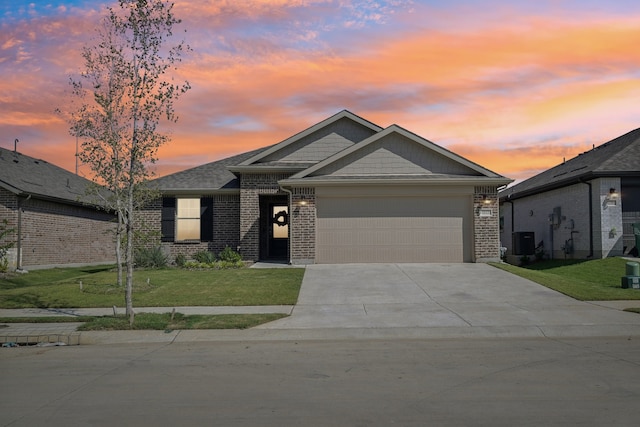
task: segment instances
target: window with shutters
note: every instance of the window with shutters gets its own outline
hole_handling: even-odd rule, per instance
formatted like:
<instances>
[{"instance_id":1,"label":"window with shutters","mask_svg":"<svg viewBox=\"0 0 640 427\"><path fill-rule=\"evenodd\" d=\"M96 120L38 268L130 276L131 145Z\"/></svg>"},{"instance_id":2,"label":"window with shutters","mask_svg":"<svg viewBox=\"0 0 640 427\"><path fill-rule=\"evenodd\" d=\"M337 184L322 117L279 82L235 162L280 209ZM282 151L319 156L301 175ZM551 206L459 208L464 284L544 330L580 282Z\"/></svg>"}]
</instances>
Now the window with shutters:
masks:
<instances>
[{"instance_id":1,"label":"window with shutters","mask_svg":"<svg viewBox=\"0 0 640 427\"><path fill-rule=\"evenodd\" d=\"M164 197L162 203L162 241L169 242L173 241L180 242L188 242L209 241L213 241L213 200L211 197L205 198L195 198L191 197L185 198Z\"/></svg>"}]
</instances>

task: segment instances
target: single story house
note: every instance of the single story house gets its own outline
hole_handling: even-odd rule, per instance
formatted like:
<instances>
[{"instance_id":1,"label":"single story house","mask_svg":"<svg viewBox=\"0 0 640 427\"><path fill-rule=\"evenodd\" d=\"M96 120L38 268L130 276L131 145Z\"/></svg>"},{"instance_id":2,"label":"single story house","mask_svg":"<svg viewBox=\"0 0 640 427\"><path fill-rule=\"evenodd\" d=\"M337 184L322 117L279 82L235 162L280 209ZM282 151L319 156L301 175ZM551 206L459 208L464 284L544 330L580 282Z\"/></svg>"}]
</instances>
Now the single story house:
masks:
<instances>
[{"instance_id":1,"label":"single story house","mask_svg":"<svg viewBox=\"0 0 640 427\"><path fill-rule=\"evenodd\" d=\"M512 181L396 125L383 128L348 111L344 110L277 144L162 177L152 182L164 196L139 215L141 229L161 231L161 243L174 258L177 254L189 255L202 250L217 252L228 246L239 251L245 260L283 260L294 264L329 263L431 262L457 263L499 260L500 248L497 194L499 189Z\"/></svg>"},{"instance_id":2,"label":"single story house","mask_svg":"<svg viewBox=\"0 0 640 427\"><path fill-rule=\"evenodd\" d=\"M598 146L499 193L500 209L500 239L510 256L535 255L558 259L567 258L599 258L626 255L636 246L632 224L640 222L640 128Z\"/></svg>"},{"instance_id":3,"label":"single story house","mask_svg":"<svg viewBox=\"0 0 640 427\"><path fill-rule=\"evenodd\" d=\"M10 270L88 264L115 263L115 255L113 231L115 226L115 215L82 202L90 181L43 160L36 159L11 150L0 148L0 221L8 220L8 228L15 230L4 238L3 242L11 241L15 244L8 254L9 266Z\"/></svg>"}]
</instances>

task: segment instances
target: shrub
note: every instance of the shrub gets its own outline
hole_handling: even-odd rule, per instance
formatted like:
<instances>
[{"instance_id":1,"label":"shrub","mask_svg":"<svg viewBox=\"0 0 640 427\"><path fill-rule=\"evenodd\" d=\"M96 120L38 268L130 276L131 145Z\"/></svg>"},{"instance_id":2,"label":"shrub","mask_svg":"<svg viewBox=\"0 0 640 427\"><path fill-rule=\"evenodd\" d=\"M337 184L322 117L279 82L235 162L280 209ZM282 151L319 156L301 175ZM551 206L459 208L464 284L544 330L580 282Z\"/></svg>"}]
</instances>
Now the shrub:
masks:
<instances>
[{"instance_id":1,"label":"shrub","mask_svg":"<svg viewBox=\"0 0 640 427\"><path fill-rule=\"evenodd\" d=\"M242 259L241 255L237 252L233 250L228 246L226 246L218 255L218 260L223 261L231 263L236 263L242 260Z\"/></svg>"},{"instance_id":2,"label":"shrub","mask_svg":"<svg viewBox=\"0 0 640 427\"><path fill-rule=\"evenodd\" d=\"M207 251L199 251L194 254L193 257L197 262L207 264L213 263L216 261L215 254L211 252Z\"/></svg>"},{"instance_id":3,"label":"shrub","mask_svg":"<svg viewBox=\"0 0 640 427\"><path fill-rule=\"evenodd\" d=\"M215 268L220 269L235 269L242 268L244 267L244 263L240 260L234 261L226 261L220 260L222 261L217 262Z\"/></svg>"},{"instance_id":4,"label":"shrub","mask_svg":"<svg viewBox=\"0 0 640 427\"><path fill-rule=\"evenodd\" d=\"M175 258L175 264L180 267L184 267L187 261L186 262L186 258L184 254L177 254Z\"/></svg>"},{"instance_id":5,"label":"shrub","mask_svg":"<svg viewBox=\"0 0 640 427\"><path fill-rule=\"evenodd\" d=\"M7 256L9 249L14 246L15 242L9 241L10 242L0 243L0 272L6 272L8 269L8 260ZM8 220L4 218L0 224L0 241L5 240L10 235L15 232L15 229L8 227Z\"/></svg>"},{"instance_id":6,"label":"shrub","mask_svg":"<svg viewBox=\"0 0 640 427\"><path fill-rule=\"evenodd\" d=\"M168 258L159 245L154 247L148 248L143 247L136 250L134 260L136 267L153 268L162 268L167 266L168 262Z\"/></svg>"}]
</instances>

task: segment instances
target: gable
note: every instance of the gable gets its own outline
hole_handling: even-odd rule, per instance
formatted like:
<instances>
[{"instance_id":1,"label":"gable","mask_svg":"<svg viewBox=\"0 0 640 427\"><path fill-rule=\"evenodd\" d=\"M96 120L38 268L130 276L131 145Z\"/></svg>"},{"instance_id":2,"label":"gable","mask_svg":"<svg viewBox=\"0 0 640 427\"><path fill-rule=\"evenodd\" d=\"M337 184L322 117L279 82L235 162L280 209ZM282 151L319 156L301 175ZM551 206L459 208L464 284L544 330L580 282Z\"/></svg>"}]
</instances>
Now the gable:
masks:
<instances>
[{"instance_id":1,"label":"gable","mask_svg":"<svg viewBox=\"0 0 640 427\"><path fill-rule=\"evenodd\" d=\"M391 176L412 175L455 175L476 176L481 175L472 169L401 134L393 132L374 142L363 147L310 174L309 176L380 176L387 175Z\"/></svg>"},{"instance_id":2,"label":"gable","mask_svg":"<svg viewBox=\"0 0 640 427\"><path fill-rule=\"evenodd\" d=\"M326 119L295 135L240 163L233 170L240 171L248 167L296 167L301 170L319 162L368 138L382 130L382 128L347 111L343 110L337 114Z\"/></svg>"},{"instance_id":3,"label":"gable","mask_svg":"<svg viewBox=\"0 0 640 427\"><path fill-rule=\"evenodd\" d=\"M283 162L306 163L314 164L331 156L369 137L376 132L355 122L347 118L343 118L320 129L289 144L260 160L260 162Z\"/></svg>"},{"instance_id":4,"label":"gable","mask_svg":"<svg viewBox=\"0 0 640 427\"><path fill-rule=\"evenodd\" d=\"M435 183L440 182L461 183L477 185L507 185L511 180L501 176L408 131L396 125L393 125L367 139L280 182L281 185L316 185L355 182L365 183L372 182L390 182Z\"/></svg>"}]
</instances>

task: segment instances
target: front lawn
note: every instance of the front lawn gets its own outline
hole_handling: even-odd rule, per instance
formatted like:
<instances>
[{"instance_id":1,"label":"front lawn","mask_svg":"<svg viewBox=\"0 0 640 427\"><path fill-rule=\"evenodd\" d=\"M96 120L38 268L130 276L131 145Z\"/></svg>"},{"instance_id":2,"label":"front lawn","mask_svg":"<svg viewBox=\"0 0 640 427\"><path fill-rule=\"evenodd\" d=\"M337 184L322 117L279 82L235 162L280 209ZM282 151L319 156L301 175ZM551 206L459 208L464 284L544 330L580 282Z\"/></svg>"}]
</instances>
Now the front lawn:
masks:
<instances>
[{"instance_id":1,"label":"front lawn","mask_svg":"<svg viewBox=\"0 0 640 427\"><path fill-rule=\"evenodd\" d=\"M253 269L244 268L224 270L195 270L173 269L139 270L134 273L133 307L221 306L282 305L292 305L296 303L305 269L291 268L269 269ZM124 289L116 286L116 274L112 267L86 267L82 268L65 268L46 270L35 270L26 274L16 274L0 278L0 308L82 308L124 306Z\"/></svg>"},{"instance_id":2,"label":"front lawn","mask_svg":"<svg viewBox=\"0 0 640 427\"><path fill-rule=\"evenodd\" d=\"M521 267L500 263L492 263L492 265L555 290L579 300L587 301L626 300L635 300L640 299L640 290L632 289L622 289L621 284L621 277L625 275L625 266L628 261L618 257L594 260L552 260L538 262Z\"/></svg>"}]
</instances>

